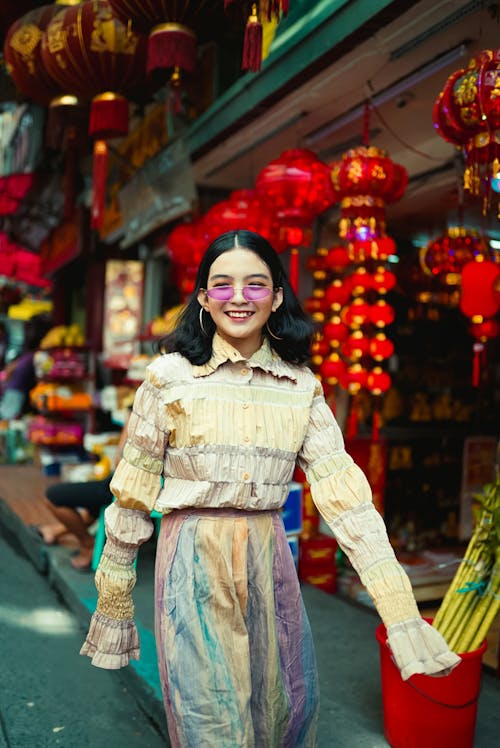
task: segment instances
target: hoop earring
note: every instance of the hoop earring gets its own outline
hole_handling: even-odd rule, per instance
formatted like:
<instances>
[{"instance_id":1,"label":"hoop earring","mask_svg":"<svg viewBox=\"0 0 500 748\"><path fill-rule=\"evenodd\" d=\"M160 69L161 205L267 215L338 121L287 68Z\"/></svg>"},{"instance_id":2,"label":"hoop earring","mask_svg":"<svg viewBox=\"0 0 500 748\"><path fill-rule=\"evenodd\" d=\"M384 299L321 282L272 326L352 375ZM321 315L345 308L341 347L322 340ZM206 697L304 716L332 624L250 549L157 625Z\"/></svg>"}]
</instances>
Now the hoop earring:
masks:
<instances>
[{"instance_id":1,"label":"hoop earring","mask_svg":"<svg viewBox=\"0 0 500 748\"><path fill-rule=\"evenodd\" d=\"M209 337L208 334L205 329L203 323L202 314L203 316L203 307L200 306L199 317L199 322L202 333L205 337Z\"/></svg>"},{"instance_id":2,"label":"hoop earring","mask_svg":"<svg viewBox=\"0 0 500 748\"><path fill-rule=\"evenodd\" d=\"M283 340L283 338L278 336L272 332L272 331L269 326L268 322L266 322L266 329L269 334L273 339L278 340Z\"/></svg>"}]
</instances>

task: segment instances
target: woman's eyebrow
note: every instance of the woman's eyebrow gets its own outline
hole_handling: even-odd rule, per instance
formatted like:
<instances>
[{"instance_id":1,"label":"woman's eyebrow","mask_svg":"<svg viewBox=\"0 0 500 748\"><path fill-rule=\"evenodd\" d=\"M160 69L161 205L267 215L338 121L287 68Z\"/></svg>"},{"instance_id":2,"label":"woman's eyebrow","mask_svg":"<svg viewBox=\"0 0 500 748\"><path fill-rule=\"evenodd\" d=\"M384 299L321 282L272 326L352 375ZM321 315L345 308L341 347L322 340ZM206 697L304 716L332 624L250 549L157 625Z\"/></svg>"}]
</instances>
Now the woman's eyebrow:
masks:
<instances>
[{"instance_id":1,"label":"woman's eyebrow","mask_svg":"<svg viewBox=\"0 0 500 748\"><path fill-rule=\"evenodd\" d=\"M270 276L266 274L259 273L256 273L245 276L243 280L248 280L251 278L260 278L265 280L269 280ZM214 274L216 275L210 276L210 280L222 279L235 280L232 276L224 274Z\"/></svg>"}]
</instances>

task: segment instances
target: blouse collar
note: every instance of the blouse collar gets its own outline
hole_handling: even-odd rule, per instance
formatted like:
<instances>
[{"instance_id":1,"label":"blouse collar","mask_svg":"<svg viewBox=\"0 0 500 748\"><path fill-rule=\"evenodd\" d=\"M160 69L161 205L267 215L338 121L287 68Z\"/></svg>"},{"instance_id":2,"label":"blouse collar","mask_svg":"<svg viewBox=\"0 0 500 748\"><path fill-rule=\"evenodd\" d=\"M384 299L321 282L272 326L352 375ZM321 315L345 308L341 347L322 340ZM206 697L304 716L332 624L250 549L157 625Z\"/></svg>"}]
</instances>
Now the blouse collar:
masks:
<instances>
[{"instance_id":1,"label":"blouse collar","mask_svg":"<svg viewBox=\"0 0 500 748\"><path fill-rule=\"evenodd\" d=\"M212 353L211 357L207 363L193 366L193 376L196 377L206 376L217 370L221 365L229 361L233 363L244 362L253 368L259 368L277 377L285 377L297 382L297 378L290 365L283 361L278 354L271 349L268 339L264 337L261 347L247 360L243 355L216 332L214 333L212 344Z\"/></svg>"}]
</instances>

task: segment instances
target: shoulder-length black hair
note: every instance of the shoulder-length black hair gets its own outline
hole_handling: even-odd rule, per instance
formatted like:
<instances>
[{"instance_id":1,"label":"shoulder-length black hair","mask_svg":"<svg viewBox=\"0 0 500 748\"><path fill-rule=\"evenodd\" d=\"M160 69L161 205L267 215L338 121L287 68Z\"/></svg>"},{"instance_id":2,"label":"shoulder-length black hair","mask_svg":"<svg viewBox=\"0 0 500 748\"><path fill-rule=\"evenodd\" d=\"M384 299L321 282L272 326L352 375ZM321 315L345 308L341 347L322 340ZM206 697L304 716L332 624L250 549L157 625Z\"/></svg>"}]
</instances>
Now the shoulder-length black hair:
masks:
<instances>
[{"instance_id":1,"label":"shoulder-length black hair","mask_svg":"<svg viewBox=\"0 0 500 748\"><path fill-rule=\"evenodd\" d=\"M238 247L247 249L255 253L268 267L271 273L274 289L283 288L283 301L277 310L271 314L268 324L275 338L269 333L267 326L263 328L263 332L267 337L271 346L283 360L292 363L303 363L308 360L310 353L310 345L313 328L301 307L297 298L291 287L278 255L268 241L257 233L246 230L225 232L215 239L208 247L201 261L197 275L195 289L174 331L169 335L158 340L157 349L162 352L179 352L193 364L200 365L207 362L212 354L212 341L216 327L210 315L203 312L204 334L200 326L200 305L197 298L199 290L207 287L210 267L219 256Z\"/></svg>"}]
</instances>

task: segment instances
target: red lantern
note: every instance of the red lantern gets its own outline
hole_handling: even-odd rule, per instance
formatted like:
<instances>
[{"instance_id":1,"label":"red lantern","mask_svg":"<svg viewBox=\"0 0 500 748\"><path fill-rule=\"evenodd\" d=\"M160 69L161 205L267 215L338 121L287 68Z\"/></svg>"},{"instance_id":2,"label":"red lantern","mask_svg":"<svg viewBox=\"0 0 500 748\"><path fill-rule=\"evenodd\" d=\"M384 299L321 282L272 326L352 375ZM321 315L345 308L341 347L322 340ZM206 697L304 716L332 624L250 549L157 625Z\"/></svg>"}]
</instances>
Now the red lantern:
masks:
<instances>
[{"instance_id":1,"label":"red lantern","mask_svg":"<svg viewBox=\"0 0 500 748\"><path fill-rule=\"evenodd\" d=\"M360 327L367 323L370 319L371 307L363 298L357 298L347 307L343 311L342 317L344 322L351 327L355 329Z\"/></svg>"},{"instance_id":2,"label":"red lantern","mask_svg":"<svg viewBox=\"0 0 500 748\"><path fill-rule=\"evenodd\" d=\"M351 261L347 247L340 246L336 246L329 249L326 259L326 266L333 271L340 272L349 265Z\"/></svg>"},{"instance_id":3,"label":"red lantern","mask_svg":"<svg viewBox=\"0 0 500 748\"><path fill-rule=\"evenodd\" d=\"M207 245L205 238L204 222L202 218L188 222L179 224L168 234L166 241L166 249L173 263L185 267L192 266L197 267L200 263Z\"/></svg>"},{"instance_id":4,"label":"red lantern","mask_svg":"<svg viewBox=\"0 0 500 748\"><path fill-rule=\"evenodd\" d=\"M384 294L395 287L396 283L396 276L392 272L387 270L382 266L376 268L376 272L371 277L371 287L380 294Z\"/></svg>"},{"instance_id":5,"label":"red lantern","mask_svg":"<svg viewBox=\"0 0 500 748\"><path fill-rule=\"evenodd\" d=\"M319 313L326 314L329 310L330 306L327 301L324 293L322 296L316 295L305 300L304 305L305 310L310 314L314 314Z\"/></svg>"},{"instance_id":6,"label":"red lantern","mask_svg":"<svg viewBox=\"0 0 500 748\"><path fill-rule=\"evenodd\" d=\"M393 307L388 304L385 300L380 300L371 306L368 315L371 322L377 327L381 328L392 323L394 320L395 315Z\"/></svg>"},{"instance_id":7,"label":"red lantern","mask_svg":"<svg viewBox=\"0 0 500 748\"><path fill-rule=\"evenodd\" d=\"M357 360L368 353L370 344L370 339L363 334L359 329L348 336L348 337L341 347L341 353L345 358Z\"/></svg>"},{"instance_id":8,"label":"red lantern","mask_svg":"<svg viewBox=\"0 0 500 748\"><path fill-rule=\"evenodd\" d=\"M128 131L128 103L123 94L139 85L143 81L146 50L146 38L134 33L113 16L109 4L104 0L89 0L73 7L69 7L55 16L49 24L42 40L41 54L44 66L63 91L68 91L80 97L92 99L90 114L89 132L100 144L95 146L92 217L92 226L98 228L102 225L107 158L105 139L125 135Z\"/></svg>"},{"instance_id":9,"label":"red lantern","mask_svg":"<svg viewBox=\"0 0 500 748\"><path fill-rule=\"evenodd\" d=\"M228 231L247 230L256 232L268 240L277 251L281 251L287 247L279 244L274 215L267 210L265 205L262 201L258 200L254 190L235 190L230 194L229 199L218 203L211 207L205 217L205 221L207 245L219 235Z\"/></svg>"},{"instance_id":10,"label":"red lantern","mask_svg":"<svg viewBox=\"0 0 500 748\"><path fill-rule=\"evenodd\" d=\"M371 357L376 361L381 361L386 359L393 355L394 351L394 344L382 333L377 333L374 338L371 339L369 345L369 352Z\"/></svg>"},{"instance_id":11,"label":"red lantern","mask_svg":"<svg viewBox=\"0 0 500 748\"><path fill-rule=\"evenodd\" d=\"M341 383L353 394L356 394L362 388L366 387L368 372L359 362L348 366L346 374Z\"/></svg>"},{"instance_id":12,"label":"red lantern","mask_svg":"<svg viewBox=\"0 0 500 748\"><path fill-rule=\"evenodd\" d=\"M177 70L193 72L196 66L197 44L195 30L204 17L200 15L200 3L194 0L109 0L109 3L117 17L125 24L131 20L134 27L143 32L149 32L146 69L148 74L160 69L173 69L176 73L173 82L177 82Z\"/></svg>"},{"instance_id":13,"label":"red lantern","mask_svg":"<svg viewBox=\"0 0 500 748\"><path fill-rule=\"evenodd\" d=\"M372 277L364 267L360 267L348 276L348 284L351 289L351 293L356 296L364 293L372 287Z\"/></svg>"},{"instance_id":14,"label":"red lantern","mask_svg":"<svg viewBox=\"0 0 500 748\"><path fill-rule=\"evenodd\" d=\"M460 303L460 308L465 315L473 319L477 317L486 318L495 316L500 307L500 294L498 288L500 273L500 267L492 261L469 262L462 269L462 287Z\"/></svg>"},{"instance_id":15,"label":"red lantern","mask_svg":"<svg viewBox=\"0 0 500 748\"><path fill-rule=\"evenodd\" d=\"M350 286L339 279L335 279L325 290L325 297L329 307L338 308L342 307L349 301L351 294L351 290Z\"/></svg>"},{"instance_id":16,"label":"red lantern","mask_svg":"<svg viewBox=\"0 0 500 748\"><path fill-rule=\"evenodd\" d=\"M346 339L349 333L348 327L342 322L340 316L334 315L327 324L326 323L323 329L323 337L329 342L332 347L337 347L342 341Z\"/></svg>"},{"instance_id":17,"label":"red lantern","mask_svg":"<svg viewBox=\"0 0 500 748\"><path fill-rule=\"evenodd\" d=\"M298 254L295 248L307 242L309 229L316 216L332 205L335 199L330 180L328 168L313 152L305 149L291 149L282 152L279 158L271 162L261 170L256 179L256 195L269 204L276 217L280 230L280 236L288 247L292 247L290 277L298 280ZM297 291L297 282L291 286Z\"/></svg>"},{"instance_id":18,"label":"red lantern","mask_svg":"<svg viewBox=\"0 0 500 748\"><path fill-rule=\"evenodd\" d=\"M331 165L331 178L335 192L341 199L341 220L339 226L340 236L348 240L365 240L385 235L385 204L394 202L400 199L404 193L408 180L408 176L405 168L391 160L386 152L372 146L363 145L345 152L341 161L335 162Z\"/></svg>"},{"instance_id":19,"label":"red lantern","mask_svg":"<svg viewBox=\"0 0 500 748\"><path fill-rule=\"evenodd\" d=\"M429 242L420 252L420 263L425 273L441 279L449 285L456 285L459 281L458 276L465 264L483 256L486 252L484 244L479 234L472 230L461 227L452 227L448 229L447 234ZM451 279L446 277L451 275Z\"/></svg>"},{"instance_id":20,"label":"red lantern","mask_svg":"<svg viewBox=\"0 0 500 748\"><path fill-rule=\"evenodd\" d=\"M333 353L322 363L319 370L321 377L325 380L327 384L334 385L345 378L347 371L346 365L337 353Z\"/></svg>"},{"instance_id":21,"label":"red lantern","mask_svg":"<svg viewBox=\"0 0 500 748\"><path fill-rule=\"evenodd\" d=\"M391 383L391 379L390 375L379 367L376 367L369 372L368 372L366 380L366 385L370 392L375 395L380 395L389 390Z\"/></svg>"},{"instance_id":22,"label":"red lantern","mask_svg":"<svg viewBox=\"0 0 500 748\"><path fill-rule=\"evenodd\" d=\"M4 53L8 72L19 90L30 99L44 106L48 105L51 100L60 93L59 85L53 80L44 67L41 56L41 43L44 32L54 16L63 10L63 5L54 4L40 7L29 12L16 20L9 28L4 42Z\"/></svg>"},{"instance_id":23,"label":"red lantern","mask_svg":"<svg viewBox=\"0 0 500 748\"><path fill-rule=\"evenodd\" d=\"M325 248L318 248L315 254L308 257L306 261L306 268L312 272L323 271L327 270L329 266L328 261L329 250Z\"/></svg>"},{"instance_id":24,"label":"red lantern","mask_svg":"<svg viewBox=\"0 0 500 748\"><path fill-rule=\"evenodd\" d=\"M500 107L498 93L500 49L486 50L470 61L468 68L455 71L448 79L434 106L433 113L434 126L441 137L464 149L466 157L466 169L464 175L464 187L474 195L483 197L483 214L488 210L491 193L491 179L498 170L500 155Z\"/></svg>"}]
</instances>

